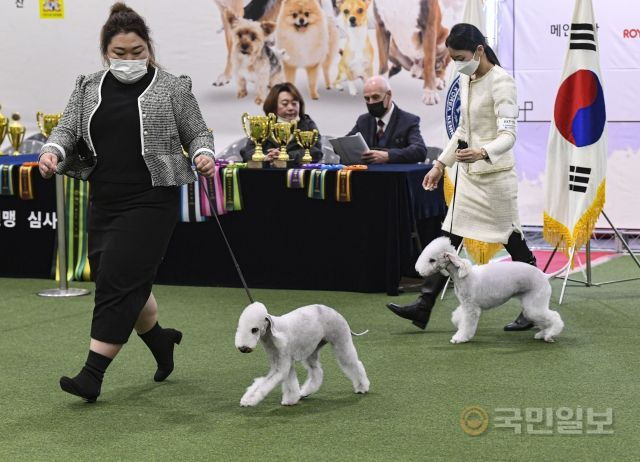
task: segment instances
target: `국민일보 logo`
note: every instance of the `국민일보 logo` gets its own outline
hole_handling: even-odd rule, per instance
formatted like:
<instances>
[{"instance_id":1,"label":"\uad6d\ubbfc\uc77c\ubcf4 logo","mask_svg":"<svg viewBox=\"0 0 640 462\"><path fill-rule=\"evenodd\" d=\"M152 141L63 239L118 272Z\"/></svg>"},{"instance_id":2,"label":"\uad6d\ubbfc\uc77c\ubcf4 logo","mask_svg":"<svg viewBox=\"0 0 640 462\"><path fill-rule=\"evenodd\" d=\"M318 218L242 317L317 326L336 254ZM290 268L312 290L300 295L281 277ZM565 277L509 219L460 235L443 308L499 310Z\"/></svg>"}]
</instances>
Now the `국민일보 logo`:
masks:
<instances>
[{"instance_id":1,"label":"\uad6d\ubbfc\uc77c\ubcf4 logo","mask_svg":"<svg viewBox=\"0 0 640 462\"><path fill-rule=\"evenodd\" d=\"M479 406L469 406L464 409L460 417L460 425L464 433L471 436L478 436L484 433L488 429L489 423L489 417L485 409Z\"/></svg>"}]
</instances>

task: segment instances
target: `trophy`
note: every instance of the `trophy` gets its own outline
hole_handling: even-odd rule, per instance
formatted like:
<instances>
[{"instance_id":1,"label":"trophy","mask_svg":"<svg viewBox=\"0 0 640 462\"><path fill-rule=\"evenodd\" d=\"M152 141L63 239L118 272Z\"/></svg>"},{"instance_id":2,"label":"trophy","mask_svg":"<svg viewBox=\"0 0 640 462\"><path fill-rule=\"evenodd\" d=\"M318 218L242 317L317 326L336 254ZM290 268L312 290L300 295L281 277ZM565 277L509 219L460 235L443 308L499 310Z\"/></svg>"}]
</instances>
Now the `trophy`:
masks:
<instances>
[{"instance_id":1,"label":"trophy","mask_svg":"<svg viewBox=\"0 0 640 462\"><path fill-rule=\"evenodd\" d=\"M294 131L297 130L297 122L293 122L278 122L272 124L271 135L271 139L280 146L280 153L276 161L274 161L274 166L285 169L290 158L287 152L287 146L294 136Z\"/></svg>"},{"instance_id":2,"label":"trophy","mask_svg":"<svg viewBox=\"0 0 640 462\"><path fill-rule=\"evenodd\" d=\"M1 147L2 143L7 132L8 123L8 119L0 112L0 149ZM0 150L0 156L3 155L2 151ZM1 105L0 108L1 110Z\"/></svg>"},{"instance_id":3,"label":"trophy","mask_svg":"<svg viewBox=\"0 0 640 462\"><path fill-rule=\"evenodd\" d=\"M295 137L297 142L301 147L305 149L304 155L301 159L302 163L308 163L312 162L312 157L310 153L310 148L315 145L318 139L319 133L317 129L313 129L312 131L302 131L296 128L295 133Z\"/></svg>"},{"instance_id":4,"label":"trophy","mask_svg":"<svg viewBox=\"0 0 640 462\"><path fill-rule=\"evenodd\" d=\"M8 130L10 142L13 148L13 155L20 155L19 148L23 142L26 129L19 121L21 116L17 113L13 113L11 117L12 121L9 123Z\"/></svg>"},{"instance_id":5,"label":"trophy","mask_svg":"<svg viewBox=\"0 0 640 462\"><path fill-rule=\"evenodd\" d=\"M265 159L265 156L262 149L262 145L270 135L271 126L275 121L275 114L270 114L267 116L252 116L245 112L241 118L243 128L248 138L255 143L255 151L251 160L250 166L254 168L261 168Z\"/></svg>"},{"instance_id":6,"label":"trophy","mask_svg":"<svg viewBox=\"0 0 640 462\"><path fill-rule=\"evenodd\" d=\"M55 126L59 123L62 113L52 114L46 114L40 111L36 112L36 120L42 134L44 137L48 138L52 131Z\"/></svg>"}]
</instances>

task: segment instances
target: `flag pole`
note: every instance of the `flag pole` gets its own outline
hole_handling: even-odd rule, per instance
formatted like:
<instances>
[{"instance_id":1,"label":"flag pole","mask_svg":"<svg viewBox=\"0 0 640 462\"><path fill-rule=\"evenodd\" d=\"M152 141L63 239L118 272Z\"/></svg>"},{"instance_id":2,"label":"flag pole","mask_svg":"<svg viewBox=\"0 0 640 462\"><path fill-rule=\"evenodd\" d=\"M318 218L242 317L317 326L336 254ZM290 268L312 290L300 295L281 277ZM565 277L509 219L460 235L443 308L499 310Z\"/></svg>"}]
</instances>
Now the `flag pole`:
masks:
<instances>
[{"instance_id":1,"label":"flag pole","mask_svg":"<svg viewBox=\"0 0 640 462\"><path fill-rule=\"evenodd\" d=\"M613 231L633 260L640 270L640 263L624 238L617 228L613 224L603 209L601 213L606 220ZM631 278L623 279L607 281L596 284L591 284L598 286L608 284L618 283L622 282L626 282L640 279L640 277ZM590 258L587 263L590 264ZM590 272L590 265L588 269Z\"/></svg>"},{"instance_id":2,"label":"flag pole","mask_svg":"<svg viewBox=\"0 0 640 462\"><path fill-rule=\"evenodd\" d=\"M566 287L567 285L568 278L573 260L574 255L575 251L575 245L571 248L569 256L569 263L566 270L559 300L559 305L562 304Z\"/></svg>"}]
</instances>

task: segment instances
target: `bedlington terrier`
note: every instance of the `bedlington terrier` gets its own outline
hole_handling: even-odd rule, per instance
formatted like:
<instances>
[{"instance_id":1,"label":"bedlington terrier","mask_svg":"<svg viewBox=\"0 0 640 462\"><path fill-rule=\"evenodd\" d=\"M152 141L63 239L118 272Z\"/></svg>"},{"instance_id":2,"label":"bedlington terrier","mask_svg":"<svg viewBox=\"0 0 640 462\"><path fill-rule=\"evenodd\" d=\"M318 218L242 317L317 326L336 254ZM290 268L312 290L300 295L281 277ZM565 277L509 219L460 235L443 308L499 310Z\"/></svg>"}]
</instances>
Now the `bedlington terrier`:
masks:
<instances>
[{"instance_id":1,"label":"bedlington terrier","mask_svg":"<svg viewBox=\"0 0 640 462\"><path fill-rule=\"evenodd\" d=\"M323 372L318 356L319 351L327 342L332 345L338 362L345 375L351 380L356 393L368 393L370 383L363 365L359 359L351 337L352 333L345 318L332 308L318 304L304 306L278 317L270 315L263 303L255 302L246 307L239 318L235 339L235 344L239 351L246 353L253 351L260 339L272 366L266 376L256 378L252 385L248 387L240 402L241 407L254 406L264 399L270 391L282 382L282 405L294 405L303 397L309 396L320 388L323 378ZM300 388L294 365L295 361L301 361L308 373L307 379Z\"/></svg>"},{"instance_id":2,"label":"bedlington terrier","mask_svg":"<svg viewBox=\"0 0 640 462\"><path fill-rule=\"evenodd\" d=\"M520 262L501 262L472 266L470 261L459 257L447 237L441 237L434 240L423 250L416 263L415 268L424 277L438 272L448 273L453 281L455 293L460 303L452 315L452 322L458 330L451 339L451 343L464 343L472 339L475 334L481 311L502 305L514 296L521 301L524 316L533 322L540 331L535 334L535 339L543 339L547 342L553 342L555 337L562 331L564 324L559 314L549 309L549 302L552 290L548 279L561 271L548 275L531 265Z\"/></svg>"}]
</instances>

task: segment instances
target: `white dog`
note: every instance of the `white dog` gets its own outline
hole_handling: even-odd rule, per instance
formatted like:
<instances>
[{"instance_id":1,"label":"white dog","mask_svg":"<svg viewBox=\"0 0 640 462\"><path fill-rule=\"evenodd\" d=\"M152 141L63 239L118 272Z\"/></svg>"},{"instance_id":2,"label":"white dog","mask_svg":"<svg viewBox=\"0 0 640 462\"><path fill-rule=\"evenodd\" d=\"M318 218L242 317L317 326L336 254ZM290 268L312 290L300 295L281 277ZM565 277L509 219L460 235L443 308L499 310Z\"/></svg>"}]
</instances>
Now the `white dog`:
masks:
<instances>
[{"instance_id":1,"label":"white dog","mask_svg":"<svg viewBox=\"0 0 640 462\"><path fill-rule=\"evenodd\" d=\"M564 270L548 275L531 265L520 262L499 262L486 265L472 266L469 260L460 258L456 253L448 238L442 237L432 241L422 252L415 265L416 270L423 276L431 275L438 271L449 274L453 280L455 292L460 304L452 315L452 321L458 330L451 339L451 343L459 343L468 342L475 334L481 311L502 305L512 297L518 298L521 302L524 316L535 324L540 331L535 334L535 338L551 342L562 331L564 324L559 314L549 309L549 302L552 290L548 279Z\"/></svg>"},{"instance_id":2,"label":"white dog","mask_svg":"<svg viewBox=\"0 0 640 462\"><path fill-rule=\"evenodd\" d=\"M235 345L242 353L252 352L260 339L266 351L272 367L266 376L256 378L252 385L248 387L240 402L241 407L254 406L264 399L272 389L282 382L282 405L294 405L302 398L314 393L320 388L323 378L323 371L318 358L318 351L327 343L332 344L338 363L345 374L352 382L356 393L366 393L369 389L370 384L363 365L359 360L351 338L352 333L346 320L334 309L318 304L305 306L279 317L269 315L263 303L255 302L246 307L239 319L235 339ZM301 388L298 381L294 365L295 360L301 362L309 374Z\"/></svg>"}]
</instances>

